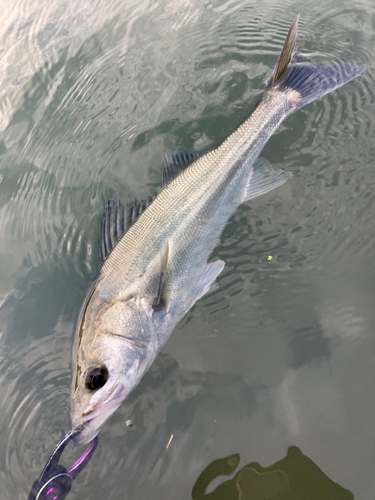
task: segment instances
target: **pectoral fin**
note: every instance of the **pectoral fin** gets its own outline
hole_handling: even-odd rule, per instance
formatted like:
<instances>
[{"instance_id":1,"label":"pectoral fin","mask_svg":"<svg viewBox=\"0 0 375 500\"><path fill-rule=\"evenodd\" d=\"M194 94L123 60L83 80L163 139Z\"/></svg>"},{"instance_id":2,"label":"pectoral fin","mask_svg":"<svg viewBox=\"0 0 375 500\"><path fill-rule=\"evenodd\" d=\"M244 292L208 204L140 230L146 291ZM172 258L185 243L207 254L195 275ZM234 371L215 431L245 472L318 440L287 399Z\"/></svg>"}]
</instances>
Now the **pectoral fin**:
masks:
<instances>
[{"instance_id":1,"label":"pectoral fin","mask_svg":"<svg viewBox=\"0 0 375 500\"><path fill-rule=\"evenodd\" d=\"M157 295L153 304L153 311L159 311L168 308L168 296L166 286L167 277L168 271L169 249L169 243L167 239L162 248L160 255L160 267L158 279L158 290Z\"/></svg>"},{"instance_id":2,"label":"pectoral fin","mask_svg":"<svg viewBox=\"0 0 375 500\"><path fill-rule=\"evenodd\" d=\"M200 299L203 295L209 291L210 287L220 273L223 269L225 264L223 260L219 260L212 263L207 264L202 274L199 279L195 288L192 302L190 308L194 305L196 301Z\"/></svg>"},{"instance_id":3,"label":"pectoral fin","mask_svg":"<svg viewBox=\"0 0 375 500\"><path fill-rule=\"evenodd\" d=\"M284 171L271 165L269 161L263 158L259 158L254 164L251 169L251 173L243 196L243 201L246 201L266 193L272 190L286 182L286 180L292 176L292 174Z\"/></svg>"}]
</instances>

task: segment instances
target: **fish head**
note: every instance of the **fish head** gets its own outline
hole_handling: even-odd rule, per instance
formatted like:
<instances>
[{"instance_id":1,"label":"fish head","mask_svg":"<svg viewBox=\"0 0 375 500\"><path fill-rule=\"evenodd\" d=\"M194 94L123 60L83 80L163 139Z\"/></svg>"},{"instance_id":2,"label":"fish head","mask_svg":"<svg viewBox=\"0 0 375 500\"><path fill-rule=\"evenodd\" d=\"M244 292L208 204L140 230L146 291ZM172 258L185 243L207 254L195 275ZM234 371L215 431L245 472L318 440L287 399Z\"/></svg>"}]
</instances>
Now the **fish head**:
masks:
<instances>
[{"instance_id":1,"label":"fish head","mask_svg":"<svg viewBox=\"0 0 375 500\"><path fill-rule=\"evenodd\" d=\"M124 301L114 301L103 306L99 307L87 303L78 325L73 362L73 372L70 403L70 420L72 429L81 429L80 433L75 437L75 445L81 445L86 444L96 436L104 423L138 383L156 356L155 337L155 330L148 309L142 305L141 300L132 298Z\"/></svg>"}]
</instances>

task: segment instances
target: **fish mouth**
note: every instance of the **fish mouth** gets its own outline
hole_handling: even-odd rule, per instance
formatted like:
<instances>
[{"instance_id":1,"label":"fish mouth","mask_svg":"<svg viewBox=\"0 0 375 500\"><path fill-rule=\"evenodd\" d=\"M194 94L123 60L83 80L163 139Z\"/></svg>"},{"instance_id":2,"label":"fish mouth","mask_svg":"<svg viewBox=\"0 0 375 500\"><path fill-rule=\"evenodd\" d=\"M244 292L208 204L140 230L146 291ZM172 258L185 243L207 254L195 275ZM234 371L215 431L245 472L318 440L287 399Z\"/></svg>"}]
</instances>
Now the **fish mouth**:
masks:
<instances>
[{"instance_id":1,"label":"fish mouth","mask_svg":"<svg viewBox=\"0 0 375 500\"><path fill-rule=\"evenodd\" d=\"M119 406L125 397L125 387L120 383L115 388L107 401L102 405L100 409L92 411L84 415L77 421L73 425L73 429L80 429L80 433L74 437L74 444L77 446L85 445L95 438L104 423Z\"/></svg>"}]
</instances>

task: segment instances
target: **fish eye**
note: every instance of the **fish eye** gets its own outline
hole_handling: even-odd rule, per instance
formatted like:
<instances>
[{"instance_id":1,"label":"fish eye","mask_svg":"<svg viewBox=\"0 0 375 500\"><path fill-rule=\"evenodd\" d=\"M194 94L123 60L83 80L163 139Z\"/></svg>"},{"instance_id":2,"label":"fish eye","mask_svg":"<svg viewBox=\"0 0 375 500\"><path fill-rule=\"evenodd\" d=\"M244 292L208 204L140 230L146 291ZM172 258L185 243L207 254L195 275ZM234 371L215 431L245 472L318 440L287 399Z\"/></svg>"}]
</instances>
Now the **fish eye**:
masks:
<instances>
[{"instance_id":1,"label":"fish eye","mask_svg":"<svg viewBox=\"0 0 375 500\"><path fill-rule=\"evenodd\" d=\"M108 379L109 374L107 369L104 365L100 367L96 367L92 369L88 372L86 376L85 381L86 388L93 391L103 387L106 383Z\"/></svg>"}]
</instances>

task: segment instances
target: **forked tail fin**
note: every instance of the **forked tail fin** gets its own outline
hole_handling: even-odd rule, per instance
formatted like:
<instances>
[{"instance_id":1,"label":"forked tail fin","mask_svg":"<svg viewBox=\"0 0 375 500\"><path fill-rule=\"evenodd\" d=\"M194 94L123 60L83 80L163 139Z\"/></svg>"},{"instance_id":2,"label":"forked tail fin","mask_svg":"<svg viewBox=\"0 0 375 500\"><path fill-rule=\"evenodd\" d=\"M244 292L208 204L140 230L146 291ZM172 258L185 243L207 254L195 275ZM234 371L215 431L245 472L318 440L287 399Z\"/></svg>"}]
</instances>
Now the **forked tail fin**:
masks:
<instances>
[{"instance_id":1,"label":"forked tail fin","mask_svg":"<svg viewBox=\"0 0 375 500\"><path fill-rule=\"evenodd\" d=\"M273 90L288 93L290 96L291 113L350 81L361 74L365 70L365 66L354 62L341 62L335 63L329 66L319 65L303 62L303 57L295 50L298 27L298 22L299 16L297 16L290 29L286 38L285 42L265 91Z\"/></svg>"},{"instance_id":2,"label":"forked tail fin","mask_svg":"<svg viewBox=\"0 0 375 500\"><path fill-rule=\"evenodd\" d=\"M267 89L271 88L278 84L284 75L295 54L296 46L296 41L298 33L298 27L299 15L297 15L289 30L282 49L280 53L272 74L270 79L267 85Z\"/></svg>"}]
</instances>

